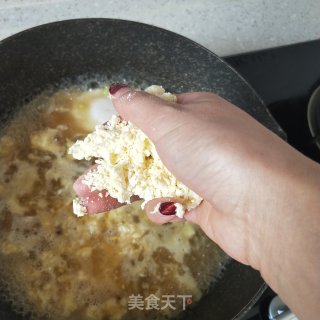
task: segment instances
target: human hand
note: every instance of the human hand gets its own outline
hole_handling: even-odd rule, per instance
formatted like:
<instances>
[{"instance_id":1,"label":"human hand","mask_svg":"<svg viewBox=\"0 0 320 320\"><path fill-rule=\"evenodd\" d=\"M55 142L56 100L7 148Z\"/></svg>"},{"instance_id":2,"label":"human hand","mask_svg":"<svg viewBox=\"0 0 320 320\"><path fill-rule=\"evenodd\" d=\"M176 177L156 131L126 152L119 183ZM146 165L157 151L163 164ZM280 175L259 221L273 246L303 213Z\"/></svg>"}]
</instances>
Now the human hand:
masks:
<instances>
[{"instance_id":1,"label":"human hand","mask_svg":"<svg viewBox=\"0 0 320 320\"><path fill-rule=\"evenodd\" d=\"M167 102L143 92L137 92L127 88L122 88L113 94L113 104L123 118L130 121L142 130L154 143L161 159L166 166L178 179L204 199L198 207L184 215L184 219L199 225L205 233L232 257L259 270L272 287L279 292L286 291L293 286L292 281L286 281L287 287L283 288L284 271L274 268L274 264L298 264L299 251L303 254L303 247L311 245L306 240L306 233L320 231L319 223L311 226L309 221L302 218L301 213L309 211L310 218L315 219L320 206L318 194L320 189L319 182L320 171L319 166L299 153L240 109L212 93L189 93L178 95L177 104ZM151 213L158 202L176 201L176 199L154 199L145 206L150 219L155 222L162 223L180 219L173 216L165 216ZM282 258L286 255L290 256L287 261ZM296 296L287 300L295 302ZM304 269L302 264L297 269ZM77 181L76 190L80 187ZM102 203L99 209L104 208Z\"/></svg>"}]
</instances>

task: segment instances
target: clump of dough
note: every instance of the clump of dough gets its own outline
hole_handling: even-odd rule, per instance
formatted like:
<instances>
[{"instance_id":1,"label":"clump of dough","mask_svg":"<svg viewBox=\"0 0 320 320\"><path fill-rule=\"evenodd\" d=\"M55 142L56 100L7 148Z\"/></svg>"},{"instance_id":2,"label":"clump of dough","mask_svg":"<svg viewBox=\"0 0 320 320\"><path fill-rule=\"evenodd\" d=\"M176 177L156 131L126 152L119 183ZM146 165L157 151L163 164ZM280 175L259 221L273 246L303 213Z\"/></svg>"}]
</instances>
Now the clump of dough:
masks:
<instances>
[{"instance_id":1,"label":"clump of dough","mask_svg":"<svg viewBox=\"0 0 320 320\"><path fill-rule=\"evenodd\" d=\"M176 179L172 173L167 169L161 161L154 145L150 140L143 132L128 121L124 121L118 116L114 115L105 125L97 125L94 132L88 135L83 141L79 140L69 149L69 153L77 160L96 158L97 170L87 172L84 178L83 183L89 186L91 190L108 190L109 195L122 203L130 203L130 199L134 194L143 199L142 208L144 208L145 203L151 199L163 197L170 197L177 198L182 205L184 210L189 210L197 206L202 200L199 196ZM176 102L176 96L166 92L162 87L153 85L144 90L150 93L172 102ZM179 216L182 217L182 208L179 207ZM77 198L75 201L77 205L74 207L79 207L79 202ZM81 210L81 216L85 212Z\"/></svg>"}]
</instances>

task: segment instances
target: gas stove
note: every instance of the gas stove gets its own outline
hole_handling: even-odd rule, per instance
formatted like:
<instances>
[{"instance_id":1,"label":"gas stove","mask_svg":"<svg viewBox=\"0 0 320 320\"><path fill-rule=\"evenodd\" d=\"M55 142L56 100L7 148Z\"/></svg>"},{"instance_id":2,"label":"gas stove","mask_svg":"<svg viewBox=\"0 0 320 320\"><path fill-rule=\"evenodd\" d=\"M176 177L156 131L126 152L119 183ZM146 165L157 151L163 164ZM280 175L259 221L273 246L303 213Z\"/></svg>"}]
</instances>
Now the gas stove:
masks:
<instances>
[{"instance_id":1,"label":"gas stove","mask_svg":"<svg viewBox=\"0 0 320 320\"><path fill-rule=\"evenodd\" d=\"M320 150L317 146L310 132L307 117L307 109L309 100L313 92L320 84L320 40L313 41L259 51L230 56L223 58L247 80L260 96L276 120L286 133L288 143L308 157L320 163ZM271 300L277 295L271 289L267 289L258 302L248 313L242 320L265 320L269 319L268 311ZM274 319L291 319L280 316Z\"/></svg>"}]
</instances>

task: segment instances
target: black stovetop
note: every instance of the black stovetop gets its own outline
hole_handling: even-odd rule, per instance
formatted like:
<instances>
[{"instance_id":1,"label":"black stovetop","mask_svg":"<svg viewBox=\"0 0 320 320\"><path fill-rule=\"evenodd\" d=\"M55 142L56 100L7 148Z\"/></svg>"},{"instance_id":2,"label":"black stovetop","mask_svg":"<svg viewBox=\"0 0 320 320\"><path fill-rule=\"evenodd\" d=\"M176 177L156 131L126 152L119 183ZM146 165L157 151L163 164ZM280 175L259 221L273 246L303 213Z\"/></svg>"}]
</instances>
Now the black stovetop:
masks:
<instances>
[{"instance_id":1,"label":"black stovetop","mask_svg":"<svg viewBox=\"0 0 320 320\"><path fill-rule=\"evenodd\" d=\"M252 86L264 101L274 117L287 134L288 142L294 147L309 157L320 162L320 152L314 143L308 127L307 118L307 107L308 101L312 93L320 84L320 40L302 43L232 56L225 57L225 60L239 72Z\"/></svg>"},{"instance_id":2,"label":"black stovetop","mask_svg":"<svg viewBox=\"0 0 320 320\"><path fill-rule=\"evenodd\" d=\"M320 151L314 142L309 130L307 119L307 104L312 93L320 84L320 39L318 40L242 54L227 57L223 58L248 81L264 101L273 116L286 133L288 142L294 147L307 156L320 163ZM247 315L244 319L249 320L263 320L268 319L267 314L267 308L270 300L275 295L270 288L268 289L253 309Z\"/></svg>"}]
</instances>

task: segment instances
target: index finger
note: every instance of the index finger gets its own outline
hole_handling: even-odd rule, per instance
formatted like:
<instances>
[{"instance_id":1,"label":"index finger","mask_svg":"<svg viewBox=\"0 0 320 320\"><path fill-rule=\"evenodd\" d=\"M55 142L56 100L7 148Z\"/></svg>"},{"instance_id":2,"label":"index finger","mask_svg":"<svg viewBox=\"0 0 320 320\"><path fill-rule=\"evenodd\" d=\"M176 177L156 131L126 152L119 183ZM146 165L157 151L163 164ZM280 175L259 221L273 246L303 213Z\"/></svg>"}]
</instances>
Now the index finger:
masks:
<instances>
[{"instance_id":1,"label":"index finger","mask_svg":"<svg viewBox=\"0 0 320 320\"><path fill-rule=\"evenodd\" d=\"M155 96L142 91L136 91L128 87L121 87L119 90L112 94L112 101L114 106L120 115L126 120L130 121L139 128L155 143L169 132L180 126L182 120L180 116L178 116L182 111L176 103L169 102Z\"/></svg>"}]
</instances>

